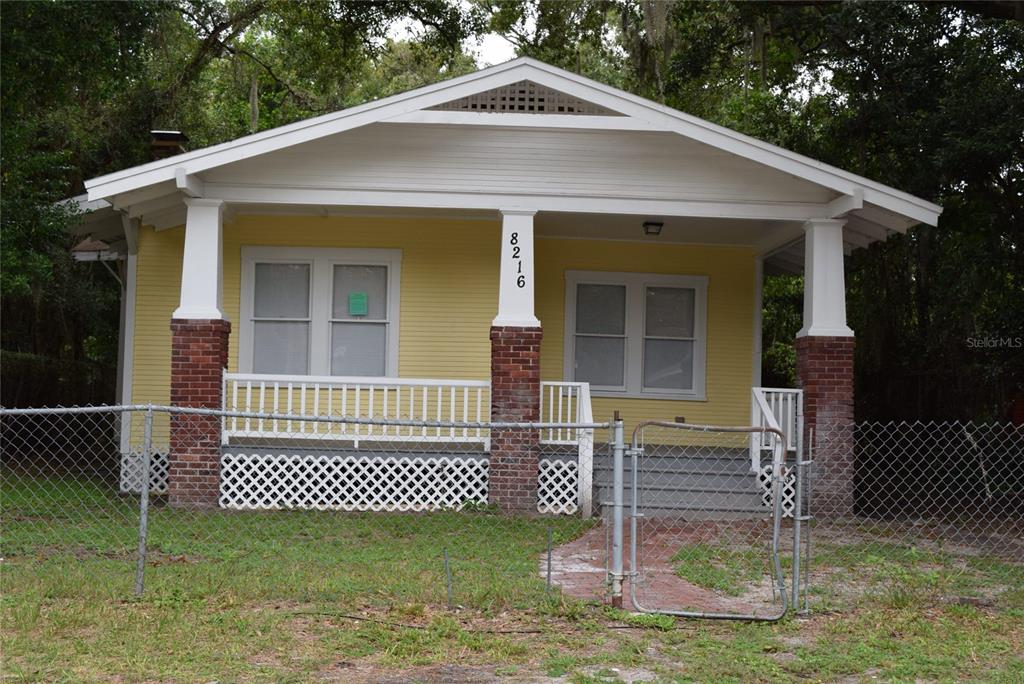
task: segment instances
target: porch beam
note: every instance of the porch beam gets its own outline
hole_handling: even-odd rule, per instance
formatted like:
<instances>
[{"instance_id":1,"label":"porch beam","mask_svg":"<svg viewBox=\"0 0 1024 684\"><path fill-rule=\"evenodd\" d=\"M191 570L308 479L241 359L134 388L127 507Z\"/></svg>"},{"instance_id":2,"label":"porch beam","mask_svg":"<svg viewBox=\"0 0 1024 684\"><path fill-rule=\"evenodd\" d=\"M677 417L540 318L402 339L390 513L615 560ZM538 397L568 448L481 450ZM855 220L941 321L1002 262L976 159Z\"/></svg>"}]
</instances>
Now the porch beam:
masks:
<instances>
[{"instance_id":1,"label":"porch beam","mask_svg":"<svg viewBox=\"0 0 1024 684\"><path fill-rule=\"evenodd\" d=\"M540 322L534 314L534 217L537 211L521 210L502 210L502 234L498 310L491 326L500 327L540 327Z\"/></svg>"},{"instance_id":2,"label":"porch beam","mask_svg":"<svg viewBox=\"0 0 1024 684\"><path fill-rule=\"evenodd\" d=\"M575 213L618 214L787 221L801 222L827 215L827 205L818 203L753 202L710 200L670 200L600 196L550 195L526 195L487 193L457 193L319 188L311 187L245 186L205 183L206 197L232 203L281 204L294 204L330 207L337 206L392 207L435 209L460 209L501 211L505 209Z\"/></svg>"},{"instance_id":3,"label":"porch beam","mask_svg":"<svg viewBox=\"0 0 1024 684\"><path fill-rule=\"evenodd\" d=\"M470 125L500 127L595 130L644 131L663 131L667 130L648 121L628 116L544 114L526 114L507 112L437 111L419 110L398 115L384 121L386 123L405 123L447 125Z\"/></svg>"},{"instance_id":4,"label":"porch beam","mask_svg":"<svg viewBox=\"0 0 1024 684\"><path fill-rule=\"evenodd\" d=\"M176 188L188 197L198 198L203 196L204 192L204 184L197 176L188 174L184 168L177 168L175 171L175 182Z\"/></svg>"},{"instance_id":5,"label":"porch beam","mask_svg":"<svg viewBox=\"0 0 1024 684\"><path fill-rule=\"evenodd\" d=\"M179 307L174 312L172 318L183 320L215 320L224 319L222 304L222 220L223 202L218 200L187 198L184 201L187 207L186 225Z\"/></svg>"},{"instance_id":6,"label":"porch beam","mask_svg":"<svg viewBox=\"0 0 1024 684\"><path fill-rule=\"evenodd\" d=\"M803 328L798 332L797 337L853 337L853 331L847 326L846 317L843 236L844 220L830 219L809 220L804 224L805 238L804 297Z\"/></svg>"},{"instance_id":7,"label":"porch beam","mask_svg":"<svg viewBox=\"0 0 1024 684\"><path fill-rule=\"evenodd\" d=\"M859 210L863 207L863 189L856 188L851 194L843 195L828 203L826 216L833 218L837 218L845 215L852 211Z\"/></svg>"}]
</instances>

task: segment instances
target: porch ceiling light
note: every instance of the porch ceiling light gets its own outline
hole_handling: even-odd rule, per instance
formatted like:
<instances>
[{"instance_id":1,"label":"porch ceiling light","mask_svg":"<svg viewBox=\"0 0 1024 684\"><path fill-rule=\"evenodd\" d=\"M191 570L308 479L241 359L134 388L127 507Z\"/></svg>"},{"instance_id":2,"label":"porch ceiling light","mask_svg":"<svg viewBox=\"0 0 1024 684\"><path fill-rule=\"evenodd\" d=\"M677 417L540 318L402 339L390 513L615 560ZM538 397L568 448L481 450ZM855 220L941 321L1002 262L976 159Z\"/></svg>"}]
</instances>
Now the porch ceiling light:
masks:
<instances>
[{"instance_id":1,"label":"porch ceiling light","mask_svg":"<svg viewBox=\"0 0 1024 684\"><path fill-rule=\"evenodd\" d=\"M663 223L661 222L648 221L643 223L643 230L645 235L660 235L663 227Z\"/></svg>"}]
</instances>

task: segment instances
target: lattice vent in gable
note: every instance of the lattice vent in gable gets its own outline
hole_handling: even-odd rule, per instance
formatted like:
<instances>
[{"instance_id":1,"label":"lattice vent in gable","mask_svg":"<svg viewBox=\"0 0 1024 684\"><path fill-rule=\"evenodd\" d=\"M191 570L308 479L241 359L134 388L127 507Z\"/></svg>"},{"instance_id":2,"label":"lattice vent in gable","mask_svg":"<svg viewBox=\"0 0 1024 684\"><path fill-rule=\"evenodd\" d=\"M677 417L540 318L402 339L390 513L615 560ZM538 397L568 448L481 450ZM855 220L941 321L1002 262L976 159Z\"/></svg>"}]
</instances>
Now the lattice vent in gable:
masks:
<instances>
[{"instance_id":1,"label":"lattice vent in gable","mask_svg":"<svg viewBox=\"0 0 1024 684\"><path fill-rule=\"evenodd\" d=\"M613 116L623 116L619 113L528 80L522 81L461 98L429 108L429 110L513 113Z\"/></svg>"}]
</instances>

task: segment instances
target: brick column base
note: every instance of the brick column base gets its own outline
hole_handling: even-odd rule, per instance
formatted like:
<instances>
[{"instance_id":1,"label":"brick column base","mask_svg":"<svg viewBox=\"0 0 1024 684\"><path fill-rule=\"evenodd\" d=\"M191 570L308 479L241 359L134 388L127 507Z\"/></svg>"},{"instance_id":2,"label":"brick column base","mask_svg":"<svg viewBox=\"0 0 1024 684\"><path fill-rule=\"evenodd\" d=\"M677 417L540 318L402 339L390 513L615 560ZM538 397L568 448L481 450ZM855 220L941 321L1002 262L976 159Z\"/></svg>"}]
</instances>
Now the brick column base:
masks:
<instances>
[{"instance_id":1,"label":"brick column base","mask_svg":"<svg viewBox=\"0 0 1024 684\"><path fill-rule=\"evenodd\" d=\"M491 417L493 421L508 422L537 422L540 415L540 345L543 331L536 327L496 327L491 327ZM492 430L491 437L489 476L489 502L508 512L537 511L537 485L540 451L539 430L504 430Z\"/></svg>"},{"instance_id":2,"label":"brick column base","mask_svg":"<svg viewBox=\"0 0 1024 684\"><path fill-rule=\"evenodd\" d=\"M222 409L223 373L227 363L231 324L225 320L191 320L173 319L171 323L172 339L171 382L171 402L173 406ZM169 504L173 507L211 508L218 506L220 475L221 422L219 417L181 414L172 414L170 422L170 444L168 486Z\"/></svg>"},{"instance_id":3,"label":"brick column base","mask_svg":"<svg viewBox=\"0 0 1024 684\"><path fill-rule=\"evenodd\" d=\"M844 517L854 514L854 478L855 474L853 392L854 337L817 337L807 336L796 339L797 373L799 383L804 392L805 444L811 444L809 437L812 427L814 431L814 457L811 507L814 515L820 517Z\"/></svg>"}]
</instances>

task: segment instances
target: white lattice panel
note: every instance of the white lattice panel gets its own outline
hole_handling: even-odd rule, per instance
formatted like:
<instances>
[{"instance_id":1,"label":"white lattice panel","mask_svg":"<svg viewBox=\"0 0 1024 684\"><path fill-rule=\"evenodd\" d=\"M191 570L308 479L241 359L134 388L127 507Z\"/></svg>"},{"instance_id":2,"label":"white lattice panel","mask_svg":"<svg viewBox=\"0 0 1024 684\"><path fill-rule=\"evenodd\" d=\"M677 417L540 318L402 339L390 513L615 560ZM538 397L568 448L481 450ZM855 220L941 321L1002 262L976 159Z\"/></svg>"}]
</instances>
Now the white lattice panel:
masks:
<instances>
[{"instance_id":1,"label":"white lattice panel","mask_svg":"<svg viewBox=\"0 0 1024 684\"><path fill-rule=\"evenodd\" d=\"M120 469L120 492L125 493L140 493L142 481L142 447L136 447L129 451L121 454ZM152 452L150 462L150 494L164 494L167 490L169 459L169 451L166 447L162 448L157 447Z\"/></svg>"},{"instance_id":2,"label":"white lattice panel","mask_svg":"<svg viewBox=\"0 0 1024 684\"><path fill-rule=\"evenodd\" d=\"M620 116L619 113L548 87L540 85L528 80L518 82L447 102L430 108L434 110L546 114Z\"/></svg>"},{"instance_id":3,"label":"white lattice panel","mask_svg":"<svg viewBox=\"0 0 1024 684\"><path fill-rule=\"evenodd\" d=\"M795 470L783 468L782 497L782 511L783 517L793 517L795 502ZM767 509L773 505L771 487L772 464L768 464L762 467L758 474L758 481L760 486L762 503Z\"/></svg>"},{"instance_id":4,"label":"white lattice panel","mask_svg":"<svg viewBox=\"0 0 1024 684\"><path fill-rule=\"evenodd\" d=\"M453 456L423 458L419 457L314 456L234 453L221 456L220 507L236 509L299 509L365 511L423 511L449 508L457 509L468 503L478 504L487 503L488 460Z\"/></svg>"},{"instance_id":5,"label":"white lattice panel","mask_svg":"<svg viewBox=\"0 0 1024 684\"><path fill-rule=\"evenodd\" d=\"M567 515L576 513L578 509L578 467L575 461L564 460L542 459L539 464L538 487L538 502L537 506L540 513L563 514Z\"/></svg>"}]
</instances>

